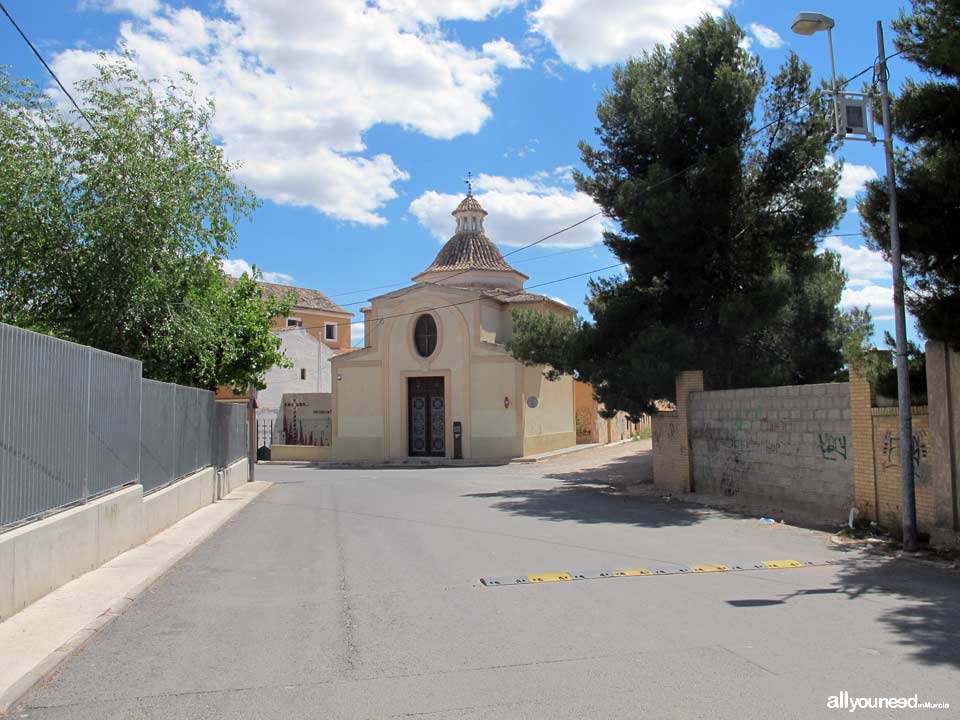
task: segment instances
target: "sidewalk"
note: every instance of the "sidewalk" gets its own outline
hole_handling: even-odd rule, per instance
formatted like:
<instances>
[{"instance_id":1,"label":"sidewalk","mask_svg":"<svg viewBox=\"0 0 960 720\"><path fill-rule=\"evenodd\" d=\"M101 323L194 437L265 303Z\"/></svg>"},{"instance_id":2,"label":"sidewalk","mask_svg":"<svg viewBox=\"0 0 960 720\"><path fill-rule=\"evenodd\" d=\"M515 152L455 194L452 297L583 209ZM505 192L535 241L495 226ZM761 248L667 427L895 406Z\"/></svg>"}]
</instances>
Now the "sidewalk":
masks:
<instances>
[{"instance_id":1,"label":"sidewalk","mask_svg":"<svg viewBox=\"0 0 960 720\"><path fill-rule=\"evenodd\" d=\"M138 596L176 563L192 551L273 483L257 481L241 486L218 502L201 508L139 546L120 555L96 569L81 576L43 597L0 624L0 716L4 713L35 684L126 609Z\"/></svg>"}]
</instances>

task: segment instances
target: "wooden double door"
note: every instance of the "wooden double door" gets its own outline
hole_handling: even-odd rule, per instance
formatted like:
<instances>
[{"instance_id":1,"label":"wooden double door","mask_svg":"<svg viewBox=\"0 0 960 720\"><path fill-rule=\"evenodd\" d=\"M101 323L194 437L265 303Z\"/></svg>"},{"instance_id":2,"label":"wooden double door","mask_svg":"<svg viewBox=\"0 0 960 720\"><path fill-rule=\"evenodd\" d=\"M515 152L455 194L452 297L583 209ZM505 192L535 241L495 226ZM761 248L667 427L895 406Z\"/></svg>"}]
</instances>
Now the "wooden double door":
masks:
<instances>
[{"instance_id":1,"label":"wooden double door","mask_svg":"<svg viewBox=\"0 0 960 720\"><path fill-rule=\"evenodd\" d=\"M444 377L416 377L408 379L408 421L409 455L415 457L442 457L446 456L445 439L445 410Z\"/></svg>"}]
</instances>

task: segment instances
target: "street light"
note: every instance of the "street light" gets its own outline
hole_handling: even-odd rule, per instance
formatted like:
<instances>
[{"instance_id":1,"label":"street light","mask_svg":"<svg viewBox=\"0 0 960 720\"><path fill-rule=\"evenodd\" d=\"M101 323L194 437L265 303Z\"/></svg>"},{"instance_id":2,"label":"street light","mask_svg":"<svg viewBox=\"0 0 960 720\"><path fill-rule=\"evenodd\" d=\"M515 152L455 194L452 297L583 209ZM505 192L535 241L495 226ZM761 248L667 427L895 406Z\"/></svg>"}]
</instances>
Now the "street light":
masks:
<instances>
[{"instance_id":1,"label":"street light","mask_svg":"<svg viewBox=\"0 0 960 720\"><path fill-rule=\"evenodd\" d=\"M791 26L792 31L797 34L809 36L819 31L826 30L828 39L831 73L831 84L834 104L835 130L839 136L840 130L840 114L832 37L832 31L836 22L831 18L820 13L802 12L796 15Z\"/></svg>"},{"instance_id":2,"label":"street light","mask_svg":"<svg viewBox=\"0 0 960 720\"><path fill-rule=\"evenodd\" d=\"M892 262L896 344L896 364L898 387L898 408L900 423L899 449L902 490L902 524L904 549L914 551L917 544L916 511L914 485L911 404L907 358L903 277L894 163L888 82L882 22L876 21L878 50L877 73L880 87L889 210L890 252ZM845 136L840 124L840 99L835 76L832 37L833 19L819 13L802 12L797 15L792 24L792 31L802 35L811 35L821 30L827 30L830 49L831 70L837 138Z\"/></svg>"}]
</instances>

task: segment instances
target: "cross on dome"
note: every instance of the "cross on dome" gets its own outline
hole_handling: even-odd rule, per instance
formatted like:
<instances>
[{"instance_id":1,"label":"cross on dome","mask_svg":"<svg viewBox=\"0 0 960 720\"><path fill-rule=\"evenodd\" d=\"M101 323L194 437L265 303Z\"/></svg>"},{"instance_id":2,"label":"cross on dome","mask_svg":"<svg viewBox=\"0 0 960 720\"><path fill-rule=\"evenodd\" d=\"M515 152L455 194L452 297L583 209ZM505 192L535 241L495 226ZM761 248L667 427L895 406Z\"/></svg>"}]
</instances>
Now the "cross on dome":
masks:
<instances>
[{"instance_id":1,"label":"cross on dome","mask_svg":"<svg viewBox=\"0 0 960 720\"><path fill-rule=\"evenodd\" d=\"M456 231L440 251L433 262L425 271L414 277L415 282L430 282L455 285L461 287L490 287L504 289L521 289L527 276L517 271L506 262L494 243L486 236L483 225L484 217L488 215L472 193L472 175L468 173L467 184L468 193L452 213L457 222Z\"/></svg>"}]
</instances>

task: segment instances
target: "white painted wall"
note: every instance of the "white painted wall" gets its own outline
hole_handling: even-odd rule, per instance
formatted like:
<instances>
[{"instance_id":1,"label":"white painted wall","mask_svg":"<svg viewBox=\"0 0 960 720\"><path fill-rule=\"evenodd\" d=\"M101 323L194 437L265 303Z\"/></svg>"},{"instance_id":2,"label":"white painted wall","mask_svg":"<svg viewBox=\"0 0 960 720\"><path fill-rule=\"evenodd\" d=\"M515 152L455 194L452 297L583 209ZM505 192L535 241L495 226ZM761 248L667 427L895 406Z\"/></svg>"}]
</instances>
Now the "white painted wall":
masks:
<instances>
[{"instance_id":1,"label":"white painted wall","mask_svg":"<svg viewBox=\"0 0 960 720\"><path fill-rule=\"evenodd\" d=\"M277 330L274 334L280 338L282 343L281 349L294 366L290 368L272 367L266 374L266 388L258 392L258 421L276 420L284 394L299 393L331 393L331 367L330 360L335 355L329 347L312 336L303 327ZM301 369L306 369L306 379L301 379Z\"/></svg>"}]
</instances>

